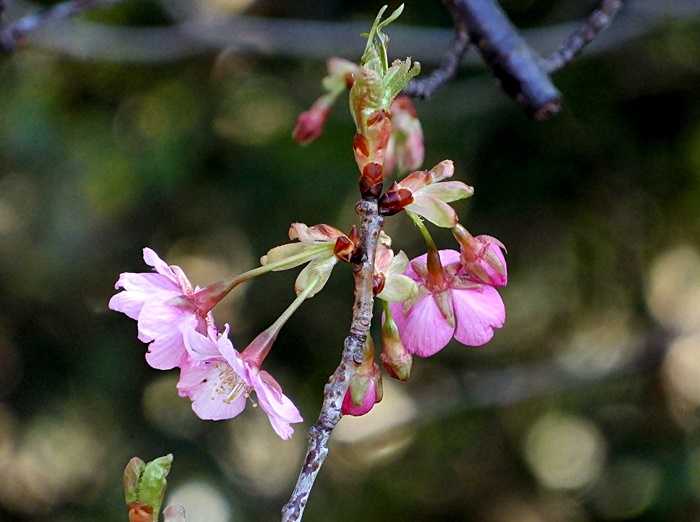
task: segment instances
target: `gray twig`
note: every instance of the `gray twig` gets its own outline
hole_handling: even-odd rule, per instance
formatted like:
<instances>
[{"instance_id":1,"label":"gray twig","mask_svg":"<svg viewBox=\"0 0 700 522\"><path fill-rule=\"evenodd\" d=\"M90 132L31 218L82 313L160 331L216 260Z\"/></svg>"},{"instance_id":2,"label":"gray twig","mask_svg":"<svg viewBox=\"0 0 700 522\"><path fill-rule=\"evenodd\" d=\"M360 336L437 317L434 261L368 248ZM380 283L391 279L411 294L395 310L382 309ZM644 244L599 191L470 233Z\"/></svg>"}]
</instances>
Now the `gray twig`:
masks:
<instances>
[{"instance_id":1,"label":"gray twig","mask_svg":"<svg viewBox=\"0 0 700 522\"><path fill-rule=\"evenodd\" d=\"M301 520L316 477L328 454L328 445L332 432L342 417L341 406L351 378L362 361L362 352L371 324L374 298L373 289L374 258L379 235L383 224L383 218L379 215L377 199L365 196L358 204L357 211L361 218L360 231L360 247L362 254L361 260L353 265L354 281L354 304L350 332L345 341L340 363L324 388L323 402L318 419L309 431L307 452L294 489L287 504L282 508L282 522L297 522Z\"/></svg>"},{"instance_id":2,"label":"gray twig","mask_svg":"<svg viewBox=\"0 0 700 522\"><path fill-rule=\"evenodd\" d=\"M8 53L14 51L19 43L20 43L31 33L52 22L72 17L94 8L110 6L122 0L70 0L56 5L44 10L23 17L9 24L0 31L0 52ZM4 0L0 0L0 17L5 7Z\"/></svg>"},{"instance_id":3,"label":"gray twig","mask_svg":"<svg viewBox=\"0 0 700 522\"><path fill-rule=\"evenodd\" d=\"M559 49L551 55L544 59L542 63L544 69L550 73L558 70L562 68L572 61L589 44L603 31L609 26L623 5L623 0L602 0L600 5L586 20L581 26L566 38Z\"/></svg>"},{"instance_id":4,"label":"gray twig","mask_svg":"<svg viewBox=\"0 0 700 522\"><path fill-rule=\"evenodd\" d=\"M453 0L443 0L454 21L455 31L455 36L439 67L426 77L414 80L409 84L404 93L410 96L425 99L431 96L435 91L454 77L458 70L463 57L469 47L469 36L464 15L462 11L457 7L457 3Z\"/></svg>"}]
</instances>

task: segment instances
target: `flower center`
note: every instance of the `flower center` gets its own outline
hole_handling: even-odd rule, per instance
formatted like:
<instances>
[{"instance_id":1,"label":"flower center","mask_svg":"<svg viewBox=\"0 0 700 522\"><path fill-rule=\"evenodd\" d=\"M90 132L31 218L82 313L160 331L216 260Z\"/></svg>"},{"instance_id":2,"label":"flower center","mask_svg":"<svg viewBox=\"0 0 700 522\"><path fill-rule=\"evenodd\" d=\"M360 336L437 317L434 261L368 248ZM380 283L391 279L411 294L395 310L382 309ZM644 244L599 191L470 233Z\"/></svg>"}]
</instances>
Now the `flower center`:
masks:
<instances>
[{"instance_id":1,"label":"flower center","mask_svg":"<svg viewBox=\"0 0 700 522\"><path fill-rule=\"evenodd\" d=\"M218 384L215 390L215 394L225 396L224 402L229 404L235 401L243 395L248 396L250 388L242 378L226 363L220 362L216 366L219 373L218 380Z\"/></svg>"}]
</instances>

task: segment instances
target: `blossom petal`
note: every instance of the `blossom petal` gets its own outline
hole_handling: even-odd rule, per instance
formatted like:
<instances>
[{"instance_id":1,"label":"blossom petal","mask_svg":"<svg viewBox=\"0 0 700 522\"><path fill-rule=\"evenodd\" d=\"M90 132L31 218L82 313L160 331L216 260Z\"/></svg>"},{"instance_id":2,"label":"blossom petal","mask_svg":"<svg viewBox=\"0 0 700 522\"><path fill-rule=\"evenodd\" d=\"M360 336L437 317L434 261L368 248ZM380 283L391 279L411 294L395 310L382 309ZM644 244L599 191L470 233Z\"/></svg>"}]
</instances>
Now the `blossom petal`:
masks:
<instances>
[{"instance_id":1,"label":"blossom petal","mask_svg":"<svg viewBox=\"0 0 700 522\"><path fill-rule=\"evenodd\" d=\"M290 269L301 265L308 262L316 256L327 250L329 252L333 252L333 244L329 244L311 245L307 243L289 243L270 249L265 256L261 257L260 261L262 265L281 263L274 271L278 271Z\"/></svg>"},{"instance_id":2,"label":"blossom petal","mask_svg":"<svg viewBox=\"0 0 700 522\"><path fill-rule=\"evenodd\" d=\"M293 430L289 424L301 422L304 421L298 410L289 398L282 393L282 389L277 382L268 372L262 371L256 372L251 372L253 385L261 407L267 415L274 430L282 439L286 440L291 437Z\"/></svg>"},{"instance_id":3,"label":"blossom petal","mask_svg":"<svg viewBox=\"0 0 700 522\"><path fill-rule=\"evenodd\" d=\"M289 231L289 238L293 240L296 239L303 243L315 243L334 242L339 236L346 236L343 232L329 225L321 224L310 227L302 223L291 223Z\"/></svg>"},{"instance_id":4,"label":"blossom petal","mask_svg":"<svg viewBox=\"0 0 700 522\"><path fill-rule=\"evenodd\" d=\"M388 270L388 274L403 274L406 270L409 264L409 260L407 256L404 251L399 251L393 258Z\"/></svg>"},{"instance_id":5,"label":"blossom petal","mask_svg":"<svg viewBox=\"0 0 700 522\"><path fill-rule=\"evenodd\" d=\"M435 183L439 182L450 177L454 174L454 164L452 160L443 160L432 168L430 172L432 178L432 182Z\"/></svg>"},{"instance_id":6,"label":"blossom petal","mask_svg":"<svg viewBox=\"0 0 700 522\"><path fill-rule=\"evenodd\" d=\"M181 333L178 329L174 329L167 334L159 337L149 344L146 356L146 360L149 365L155 369L166 370L181 366L184 362L187 354Z\"/></svg>"},{"instance_id":7,"label":"blossom petal","mask_svg":"<svg viewBox=\"0 0 700 522\"><path fill-rule=\"evenodd\" d=\"M439 227L448 228L454 227L458 220L457 215L450 205L438 199L427 194L422 190L414 193L414 202L404 208L421 216Z\"/></svg>"},{"instance_id":8,"label":"blossom petal","mask_svg":"<svg viewBox=\"0 0 700 522\"><path fill-rule=\"evenodd\" d=\"M181 333L187 353L193 361L198 362L221 357L217 344L214 340L207 336L203 335L192 328L185 327L181 329Z\"/></svg>"},{"instance_id":9,"label":"blossom petal","mask_svg":"<svg viewBox=\"0 0 700 522\"><path fill-rule=\"evenodd\" d=\"M427 263L427 254L424 254L411 260L404 274L405 275L417 281L422 281L414 267L415 266L419 266L426 267ZM460 252L450 249L439 250L440 261L443 266L447 266L460 261Z\"/></svg>"},{"instance_id":10,"label":"blossom petal","mask_svg":"<svg viewBox=\"0 0 700 522\"><path fill-rule=\"evenodd\" d=\"M173 330L178 331L181 325L188 322L194 324L193 329L196 325L197 321L193 311L190 312L176 306L171 306L157 300L152 300L145 303L138 317L138 321L139 339L143 342L148 342L161 336L169 335Z\"/></svg>"},{"instance_id":11,"label":"blossom petal","mask_svg":"<svg viewBox=\"0 0 700 522\"><path fill-rule=\"evenodd\" d=\"M391 312L399 330L401 339L408 352L423 357L428 357L435 354L446 346L454 334L454 329L444 317L431 294L426 294L412 305L406 314L403 305L397 302L391 305Z\"/></svg>"},{"instance_id":12,"label":"blossom petal","mask_svg":"<svg viewBox=\"0 0 700 522\"><path fill-rule=\"evenodd\" d=\"M468 346L480 346L490 341L494 334L494 329L502 327L505 321L505 306L498 292L492 287L484 285L479 288L471 289L452 289L453 302L457 323L455 338L460 342Z\"/></svg>"},{"instance_id":13,"label":"blossom petal","mask_svg":"<svg viewBox=\"0 0 700 522\"><path fill-rule=\"evenodd\" d=\"M242 412L246 404L246 396L241 394L229 399L230 385L230 367L222 361L217 363L211 362L207 363L208 370L204 379L199 385L191 389L190 396L192 400L192 408L199 418L206 420L223 420L233 418Z\"/></svg>"},{"instance_id":14,"label":"blossom petal","mask_svg":"<svg viewBox=\"0 0 700 522\"><path fill-rule=\"evenodd\" d=\"M421 189L420 193L431 196L445 203L448 203L471 197L474 193L474 188L459 181L447 181L433 184Z\"/></svg>"},{"instance_id":15,"label":"blossom petal","mask_svg":"<svg viewBox=\"0 0 700 522\"><path fill-rule=\"evenodd\" d=\"M295 291L298 295L314 283L313 288L308 295L307 298L313 297L323 289L331 275L333 268L338 260L333 254L328 257L319 257L310 262L299 274L295 282Z\"/></svg>"},{"instance_id":16,"label":"blossom petal","mask_svg":"<svg viewBox=\"0 0 700 522\"><path fill-rule=\"evenodd\" d=\"M154 268L156 272L166 277L179 286L178 278L169 265L158 256L158 254L152 249L147 247L143 249L143 259L146 264Z\"/></svg>"},{"instance_id":17,"label":"blossom petal","mask_svg":"<svg viewBox=\"0 0 700 522\"><path fill-rule=\"evenodd\" d=\"M209 375L211 369L211 365L203 363L198 363L187 361L180 367L180 377L177 384L178 396L191 398L194 388L198 387Z\"/></svg>"},{"instance_id":18,"label":"blossom petal","mask_svg":"<svg viewBox=\"0 0 700 522\"><path fill-rule=\"evenodd\" d=\"M132 319L138 319L145 300L143 295L133 292L122 291L112 296L108 304L108 308L115 311L123 313Z\"/></svg>"},{"instance_id":19,"label":"blossom petal","mask_svg":"<svg viewBox=\"0 0 700 522\"><path fill-rule=\"evenodd\" d=\"M418 288L416 282L408 276L397 274L390 274L386 277L384 289L376 296L388 302L402 302L412 298L417 294Z\"/></svg>"}]
</instances>

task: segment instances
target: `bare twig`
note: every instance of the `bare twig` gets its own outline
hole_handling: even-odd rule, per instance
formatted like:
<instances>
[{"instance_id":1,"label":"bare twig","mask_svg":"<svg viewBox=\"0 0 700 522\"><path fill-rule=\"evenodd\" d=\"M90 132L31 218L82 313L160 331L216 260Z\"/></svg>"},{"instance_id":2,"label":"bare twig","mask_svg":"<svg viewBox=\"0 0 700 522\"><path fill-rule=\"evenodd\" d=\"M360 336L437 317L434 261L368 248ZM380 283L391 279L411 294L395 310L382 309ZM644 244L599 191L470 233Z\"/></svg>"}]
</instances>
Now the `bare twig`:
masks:
<instances>
[{"instance_id":1,"label":"bare twig","mask_svg":"<svg viewBox=\"0 0 700 522\"><path fill-rule=\"evenodd\" d=\"M436 90L454 77L457 72L463 57L469 46L469 36L463 12L457 8L457 3L453 0L442 0L453 17L455 29L455 36L439 67L426 77L414 80L409 85L404 92L407 95L424 99L430 97Z\"/></svg>"},{"instance_id":2,"label":"bare twig","mask_svg":"<svg viewBox=\"0 0 700 522\"><path fill-rule=\"evenodd\" d=\"M566 38L559 49L543 61L543 68L550 73L558 70L562 68L572 61L576 56L604 30L611 24L616 15L623 6L623 0L602 0L600 5L586 20L584 24Z\"/></svg>"},{"instance_id":3,"label":"bare twig","mask_svg":"<svg viewBox=\"0 0 700 522\"><path fill-rule=\"evenodd\" d=\"M383 218L379 215L377 199L373 198L364 198L358 203L357 212L361 216L360 235L361 260L353 265L354 279L354 300L352 320L349 334L345 340L340 364L330 378L324 389L324 399L318 419L309 431L307 452L294 489L288 502L282 509L282 522L298 522L302 517L316 477L328 454L328 445L332 432L342 417L341 406L351 378L362 361L362 352L371 324L374 298L373 287L374 258L379 234L383 224Z\"/></svg>"},{"instance_id":4,"label":"bare twig","mask_svg":"<svg viewBox=\"0 0 700 522\"><path fill-rule=\"evenodd\" d=\"M499 81L503 90L517 102L531 115L536 119L545 120L560 110L560 94L545 71L540 66L541 58L532 50L512 24L495 0L455 0L458 9L463 12L471 40L479 51L484 61Z\"/></svg>"},{"instance_id":5,"label":"bare twig","mask_svg":"<svg viewBox=\"0 0 700 522\"><path fill-rule=\"evenodd\" d=\"M0 33L0 52L11 52L15 50L18 44L22 42L29 34L52 22L72 17L94 8L110 6L122 0L70 0L56 5L50 8L28 15L17 20L2 29ZM0 0L0 16L4 8L4 0Z\"/></svg>"}]
</instances>

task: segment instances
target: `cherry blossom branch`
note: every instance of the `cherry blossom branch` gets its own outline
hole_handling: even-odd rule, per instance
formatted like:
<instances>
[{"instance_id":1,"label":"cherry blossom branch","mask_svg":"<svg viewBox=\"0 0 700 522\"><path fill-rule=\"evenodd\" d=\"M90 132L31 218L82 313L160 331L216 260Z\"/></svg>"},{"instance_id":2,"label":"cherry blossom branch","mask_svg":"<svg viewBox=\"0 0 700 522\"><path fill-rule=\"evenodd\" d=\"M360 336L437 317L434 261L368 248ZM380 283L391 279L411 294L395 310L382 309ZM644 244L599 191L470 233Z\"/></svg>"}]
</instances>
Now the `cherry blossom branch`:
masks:
<instances>
[{"instance_id":1,"label":"cherry blossom branch","mask_svg":"<svg viewBox=\"0 0 700 522\"><path fill-rule=\"evenodd\" d=\"M410 96L425 99L429 97L439 88L453 78L456 74L461 63L462 59L469 47L469 36L464 15L462 11L457 8L457 3L453 0L443 0L454 21L455 29L455 36L449 48L443 58L440 66L429 75L423 78L413 80L403 92Z\"/></svg>"},{"instance_id":2,"label":"cherry blossom branch","mask_svg":"<svg viewBox=\"0 0 700 522\"><path fill-rule=\"evenodd\" d=\"M297 522L301 520L317 475L327 456L329 440L334 429L342 417L341 407L351 379L363 359L363 349L371 324L374 299L373 288L374 259L379 236L383 223L383 218L379 214L377 198L363 197L355 209L361 218L360 229L360 259L353 263L354 281L354 301L352 318L349 335L345 338L341 361L324 388L324 397L318 419L309 431L307 452L294 489L289 500L282 510L282 522Z\"/></svg>"},{"instance_id":3,"label":"cherry blossom branch","mask_svg":"<svg viewBox=\"0 0 700 522\"><path fill-rule=\"evenodd\" d=\"M564 67L580 54L585 47L589 44L603 31L609 26L623 5L623 0L602 0L600 5L586 20L581 26L566 38L558 50L543 60L543 68L549 73L557 71Z\"/></svg>"},{"instance_id":4,"label":"cherry blossom branch","mask_svg":"<svg viewBox=\"0 0 700 522\"><path fill-rule=\"evenodd\" d=\"M44 10L23 17L2 28L0 32L0 52L6 53L13 52L20 43L31 33L52 22L69 18L77 15L94 8L105 7L115 4L122 0L70 0L56 5ZM0 14L1 16L5 6L4 0L0 0Z\"/></svg>"}]
</instances>

